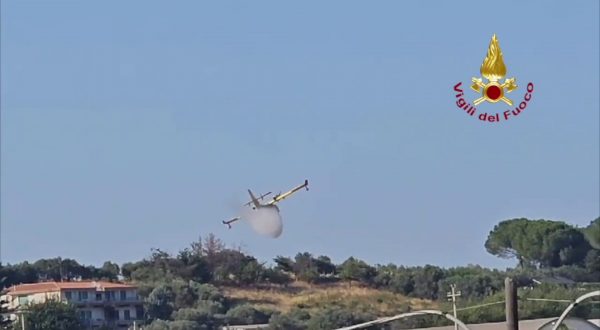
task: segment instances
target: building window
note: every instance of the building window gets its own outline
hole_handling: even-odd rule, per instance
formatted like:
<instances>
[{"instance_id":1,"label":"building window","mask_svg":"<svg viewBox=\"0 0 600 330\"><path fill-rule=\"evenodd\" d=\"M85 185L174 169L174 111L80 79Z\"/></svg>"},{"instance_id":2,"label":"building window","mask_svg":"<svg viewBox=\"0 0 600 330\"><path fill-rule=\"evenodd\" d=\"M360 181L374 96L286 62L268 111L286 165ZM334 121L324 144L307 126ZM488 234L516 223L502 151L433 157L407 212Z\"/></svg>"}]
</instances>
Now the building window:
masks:
<instances>
[{"instance_id":1,"label":"building window","mask_svg":"<svg viewBox=\"0 0 600 330\"><path fill-rule=\"evenodd\" d=\"M92 316L92 312L88 310L78 311L79 317L82 320L91 320Z\"/></svg>"},{"instance_id":2,"label":"building window","mask_svg":"<svg viewBox=\"0 0 600 330\"><path fill-rule=\"evenodd\" d=\"M96 293L96 301L101 301L102 299L102 294L100 293Z\"/></svg>"},{"instance_id":3,"label":"building window","mask_svg":"<svg viewBox=\"0 0 600 330\"><path fill-rule=\"evenodd\" d=\"M19 305L27 305L28 303L28 297L26 296L22 296L18 298Z\"/></svg>"},{"instance_id":4,"label":"building window","mask_svg":"<svg viewBox=\"0 0 600 330\"><path fill-rule=\"evenodd\" d=\"M144 315L144 311L142 306L136 306L136 319L142 319Z\"/></svg>"},{"instance_id":5,"label":"building window","mask_svg":"<svg viewBox=\"0 0 600 330\"><path fill-rule=\"evenodd\" d=\"M126 300L126 291L120 291L120 299L122 300Z\"/></svg>"},{"instance_id":6,"label":"building window","mask_svg":"<svg viewBox=\"0 0 600 330\"><path fill-rule=\"evenodd\" d=\"M78 295L79 300L87 300L88 298L88 292L84 291L80 291L79 290Z\"/></svg>"},{"instance_id":7,"label":"building window","mask_svg":"<svg viewBox=\"0 0 600 330\"><path fill-rule=\"evenodd\" d=\"M68 291L66 292L65 293L65 297L67 300L71 300L72 298L72 292Z\"/></svg>"},{"instance_id":8,"label":"building window","mask_svg":"<svg viewBox=\"0 0 600 330\"><path fill-rule=\"evenodd\" d=\"M129 320L131 319L130 310L126 309L128 310L124 310L124 320Z\"/></svg>"}]
</instances>

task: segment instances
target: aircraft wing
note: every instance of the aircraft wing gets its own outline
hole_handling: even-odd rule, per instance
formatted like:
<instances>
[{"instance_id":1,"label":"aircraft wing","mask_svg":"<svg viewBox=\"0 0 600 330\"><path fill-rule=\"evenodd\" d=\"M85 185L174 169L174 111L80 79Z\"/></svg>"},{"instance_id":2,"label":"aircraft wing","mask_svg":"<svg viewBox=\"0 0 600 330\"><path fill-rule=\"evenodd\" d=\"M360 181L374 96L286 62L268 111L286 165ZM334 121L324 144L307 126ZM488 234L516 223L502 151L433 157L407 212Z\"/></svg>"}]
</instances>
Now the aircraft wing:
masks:
<instances>
[{"instance_id":1,"label":"aircraft wing","mask_svg":"<svg viewBox=\"0 0 600 330\"><path fill-rule=\"evenodd\" d=\"M267 204L272 205L290 196L294 193L303 188L307 189L308 191L308 180L305 180L304 184L300 185L285 193L277 195Z\"/></svg>"},{"instance_id":2,"label":"aircraft wing","mask_svg":"<svg viewBox=\"0 0 600 330\"><path fill-rule=\"evenodd\" d=\"M222 221L223 224L227 225L230 230L232 228L231 223L235 222L241 219L239 218L241 217L237 217L233 218L227 221Z\"/></svg>"},{"instance_id":3,"label":"aircraft wing","mask_svg":"<svg viewBox=\"0 0 600 330\"><path fill-rule=\"evenodd\" d=\"M246 206L250 206L250 204L254 203L254 197L251 191L249 190L248 190L250 195L252 199L248 202L243 205ZM273 192L268 192L266 193L261 195L261 196L255 199L259 200L257 199L263 200L265 196L267 196ZM256 207L256 202L255 205Z\"/></svg>"},{"instance_id":4,"label":"aircraft wing","mask_svg":"<svg viewBox=\"0 0 600 330\"><path fill-rule=\"evenodd\" d=\"M251 191L252 190L248 189L248 192L251 198L251 202L248 204L253 203L256 208L260 207L260 202L258 200Z\"/></svg>"}]
</instances>

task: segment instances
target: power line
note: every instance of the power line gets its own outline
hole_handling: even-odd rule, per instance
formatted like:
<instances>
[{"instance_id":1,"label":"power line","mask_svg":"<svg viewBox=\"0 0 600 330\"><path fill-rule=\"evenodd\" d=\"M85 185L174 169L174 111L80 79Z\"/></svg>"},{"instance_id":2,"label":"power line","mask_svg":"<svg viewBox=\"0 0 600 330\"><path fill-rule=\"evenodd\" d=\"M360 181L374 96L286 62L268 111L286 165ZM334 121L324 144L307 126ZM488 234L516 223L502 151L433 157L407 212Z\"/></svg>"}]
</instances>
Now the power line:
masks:
<instances>
[{"instance_id":1,"label":"power line","mask_svg":"<svg viewBox=\"0 0 600 330\"><path fill-rule=\"evenodd\" d=\"M498 302L494 302L481 304L470 306L455 309L457 310L455 311L461 311L473 309L483 307L501 304L505 303L505 301L496 301ZM553 299L535 298L526 298L522 300L533 301L541 301L554 302L567 303L571 303L575 301L571 300ZM585 303L589 303L596 304L600 303L600 301L589 301Z\"/></svg>"},{"instance_id":2,"label":"power line","mask_svg":"<svg viewBox=\"0 0 600 330\"><path fill-rule=\"evenodd\" d=\"M567 300L553 299L535 298L527 298L524 300L531 301L541 301L556 302L571 303L574 301L572 300Z\"/></svg>"},{"instance_id":3,"label":"power line","mask_svg":"<svg viewBox=\"0 0 600 330\"><path fill-rule=\"evenodd\" d=\"M504 304L506 302L504 301L497 301L499 302L495 302L482 304L471 306L461 308L457 309L457 311L461 311L466 310L483 307L500 304Z\"/></svg>"}]
</instances>

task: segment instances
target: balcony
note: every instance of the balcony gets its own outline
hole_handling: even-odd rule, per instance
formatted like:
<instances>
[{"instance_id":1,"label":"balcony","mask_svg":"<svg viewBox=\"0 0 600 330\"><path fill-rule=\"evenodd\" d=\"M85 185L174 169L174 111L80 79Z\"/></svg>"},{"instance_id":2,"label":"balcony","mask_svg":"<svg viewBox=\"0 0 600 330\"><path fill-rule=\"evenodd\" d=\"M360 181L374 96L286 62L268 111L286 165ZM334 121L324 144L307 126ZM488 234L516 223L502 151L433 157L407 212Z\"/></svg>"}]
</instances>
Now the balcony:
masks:
<instances>
[{"instance_id":1,"label":"balcony","mask_svg":"<svg viewBox=\"0 0 600 330\"><path fill-rule=\"evenodd\" d=\"M130 305L135 304L135 305L143 303L141 299L134 297L128 297L124 299L117 298L119 299L107 299L95 300L97 299L78 300L72 299L67 301L78 306L96 306L115 305L119 306L120 305Z\"/></svg>"},{"instance_id":2,"label":"balcony","mask_svg":"<svg viewBox=\"0 0 600 330\"><path fill-rule=\"evenodd\" d=\"M142 304L143 302L142 300L136 297L128 297L124 299L120 299L110 300L106 302L112 304L119 306L129 305L133 305Z\"/></svg>"},{"instance_id":3,"label":"balcony","mask_svg":"<svg viewBox=\"0 0 600 330\"><path fill-rule=\"evenodd\" d=\"M129 326L133 324L133 322L138 322L136 323L140 324L144 321L140 320L136 320L134 319L128 320L111 320L113 321L96 319L97 320L81 320L82 324L87 328L95 328L103 326L107 326L114 327L114 326L123 327Z\"/></svg>"}]
</instances>

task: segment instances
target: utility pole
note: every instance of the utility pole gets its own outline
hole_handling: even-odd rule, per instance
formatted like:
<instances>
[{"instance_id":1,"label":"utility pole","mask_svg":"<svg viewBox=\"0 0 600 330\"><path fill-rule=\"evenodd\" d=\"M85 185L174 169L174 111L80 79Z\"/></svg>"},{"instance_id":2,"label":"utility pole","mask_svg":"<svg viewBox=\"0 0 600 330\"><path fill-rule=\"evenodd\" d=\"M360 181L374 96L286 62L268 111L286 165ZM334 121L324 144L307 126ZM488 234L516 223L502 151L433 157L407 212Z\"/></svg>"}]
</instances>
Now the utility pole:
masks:
<instances>
[{"instance_id":1,"label":"utility pole","mask_svg":"<svg viewBox=\"0 0 600 330\"><path fill-rule=\"evenodd\" d=\"M461 291L455 292L455 288L456 288L455 284L451 284L451 292L448 292L447 295L449 301L452 301L453 305L453 312L454 318L457 318L456 299L456 297L461 296ZM455 321L454 324L455 330L458 330L458 325Z\"/></svg>"},{"instance_id":2,"label":"utility pole","mask_svg":"<svg viewBox=\"0 0 600 330\"><path fill-rule=\"evenodd\" d=\"M21 329L24 330L26 329L25 322L25 316L28 311L19 306L14 310L14 314L17 315L18 319L15 321L21 323ZM15 326L15 330L17 328L16 324Z\"/></svg>"},{"instance_id":3,"label":"utility pole","mask_svg":"<svg viewBox=\"0 0 600 330\"><path fill-rule=\"evenodd\" d=\"M21 310L17 310L16 309L15 314L18 315L21 322L21 329L24 330L25 330L25 311Z\"/></svg>"},{"instance_id":4,"label":"utility pole","mask_svg":"<svg viewBox=\"0 0 600 330\"><path fill-rule=\"evenodd\" d=\"M505 280L505 306L506 320L507 330L519 330L518 317L517 288L512 278L508 277Z\"/></svg>"}]
</instances>

